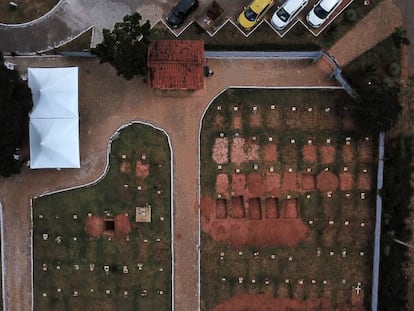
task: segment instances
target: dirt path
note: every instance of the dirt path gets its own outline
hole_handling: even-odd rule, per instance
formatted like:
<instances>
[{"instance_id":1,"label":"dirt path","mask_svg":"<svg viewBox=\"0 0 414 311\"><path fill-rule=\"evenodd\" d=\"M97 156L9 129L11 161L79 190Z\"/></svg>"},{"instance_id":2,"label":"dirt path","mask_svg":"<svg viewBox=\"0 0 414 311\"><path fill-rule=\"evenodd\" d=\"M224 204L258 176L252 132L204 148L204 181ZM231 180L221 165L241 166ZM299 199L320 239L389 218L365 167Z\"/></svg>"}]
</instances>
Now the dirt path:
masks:
<instances>
[{"instance_id":1,"label":"dirt path","mask_svg":"<svg viewBox=\"0 0 414 311\"><path fill-rule=\"evenodd\" d=\"M378 43L386 38L393 33L396 28L402 25L402 18L400 9L393 3L393 0L384 0L358 23L347 33L331 47L328 53L334 56L342 68L360 55L367 51Z\"/></svg>"},{"instance_id":2,"label":"dirt path","mask_svg":"<svg viewBox=\"0 0 414 311\"><path fill-rule=\"evenodd\" d=\"M80 67L79 97L80 101L80 118L81 170L38 170L34 171L24 168L20 175L7 179L0 179L0 191L4 212L4 251L5 265L2 270L6 273L5 283L6 303L8 310L19 311L31 310L32 291L31 286L31 210L28 201L35 195L92 181L102 174L106 159L106 147L110 136L119 126L131 120L137 120L149 122L166 130L171 138L173 148L175 252L175 310L198 310L198 255L197 251L198 235L198 132L201 115L212 99L228 86L251 86L258 85L270 87L282 86L335 86L316 66L312 66L309 61L257 60L205 60L215 73L213 77L207 79L205 89L187 97L158 97L139 80L126 81L117 76L110 66L98 64L97 60L73 60L62 58L20 59L15 58L14 61L22 71L29 63L31 67L64 66L76 65Z\"/></svg>"}]
</instances>

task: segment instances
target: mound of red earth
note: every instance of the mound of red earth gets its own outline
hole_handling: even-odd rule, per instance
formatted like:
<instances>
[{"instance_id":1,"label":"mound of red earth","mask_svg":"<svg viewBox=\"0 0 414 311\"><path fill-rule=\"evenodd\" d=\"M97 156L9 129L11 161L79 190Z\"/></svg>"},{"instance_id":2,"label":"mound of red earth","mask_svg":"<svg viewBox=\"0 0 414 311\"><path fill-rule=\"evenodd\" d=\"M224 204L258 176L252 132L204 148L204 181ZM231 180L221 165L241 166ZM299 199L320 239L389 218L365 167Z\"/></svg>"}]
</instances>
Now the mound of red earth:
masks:
<instances>
[{"instance_id":1,"label":"mound of red earth","mask_svg":"<svg viewBox=\"0 0 414 311\"><path fill-rule=\"evenodd\" d=\"M334 191L338 188L339 184L339 181L337 176L331 172L329 171L323 171L317 175L317 187L320 191L325 192L330 191Z\"/></svg>"},{"instance_id":2,"label":"mound of red earth","mask_svg":"<svg viewBox=\"0 0 414 311\"><path fill-rule=\"evenodd\" d=\"M263 294L243 294L234 296L230 299L216 306L211 310L216 311L284 311L293 310L297 311L302 310L333 310L328 298L322 299L314 298L310 298L302 301L300 300L284 298L278 298ZM351 310L349 309L340 309L343 310Z\"/></svg>"},{"instance_id":3,"label":"mound of red earth","mask_svg":"<svg viewBox=\"0 0 414 311\"><path fill-rule=\"evenodd\" d=\"M87 218L86 223L86 230L89 235L93 237L98 237L102 235L104 231L104 221L101 217L93 215L93 216Z\"/></svg>"},{"instance_id":4,"label":"mound of red earth","mask_svg":"<svg viewBox=\"0 0 414 311\"><path fill-rule=\"evenodd\" d=\"M224 210L226 203L222 201L216 202L207 196L203 198L201 204L201 218L202 230L211 236L214 240L219 241L226 242L234 248L239 248L245 246L250 246L265 247L288 246L292 247L305 240L309 233L309 229L298 216L297 203L295 199L286 202L284 208L284 213L278 216L277 209L277 201L265 203L265 207L269 209L266 213L262 215L258 208L260 202L259 198L247 199L250 205L250 210L245 208L242 196L236 196L231 198L231 213L227 214ZM274 205L274 210L270 209Z\"/></svg>"}]
</instances>

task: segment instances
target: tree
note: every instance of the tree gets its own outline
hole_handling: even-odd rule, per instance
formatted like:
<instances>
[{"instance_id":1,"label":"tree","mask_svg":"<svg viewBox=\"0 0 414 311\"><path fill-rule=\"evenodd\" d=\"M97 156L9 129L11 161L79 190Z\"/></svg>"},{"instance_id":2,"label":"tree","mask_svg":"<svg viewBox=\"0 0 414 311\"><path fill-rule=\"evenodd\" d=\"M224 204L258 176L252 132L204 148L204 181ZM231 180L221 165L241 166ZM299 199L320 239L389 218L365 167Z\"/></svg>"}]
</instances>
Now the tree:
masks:
<instances>
[{"instance_id":1,"label":"tree","mask_svg":"<svg viewBox=\"0 0 414 311\"><path fill-rule=\"evenodd\" d=\"M21 80L17 71L7 69L1 58L0 69L0 175L7 177L20 171L22 162L14 159L13 155L17 147L21 147L24 137L28 134L29 114L32 109L33 105L31 90L23 80Z\"/></svg>"},{"instance_id":2,"label":"tree","mask_svg":"<svg viewBox=\"0 0 414 311\"><path fill-rule=\"evenodd\" d=\"M135 76L145 76L147 73L147 59L148 37L150 33L150 24L148 20L141 26L140 22L142 18L138 12L131 15L127 15L123 18L123 22L116 23L113 30L103 29L103 42L91 49L91 53L97 55L101 63L107 62L116 68L118 75L122 75L125 79L129 80Z\"/></svg>"}]
</instances>

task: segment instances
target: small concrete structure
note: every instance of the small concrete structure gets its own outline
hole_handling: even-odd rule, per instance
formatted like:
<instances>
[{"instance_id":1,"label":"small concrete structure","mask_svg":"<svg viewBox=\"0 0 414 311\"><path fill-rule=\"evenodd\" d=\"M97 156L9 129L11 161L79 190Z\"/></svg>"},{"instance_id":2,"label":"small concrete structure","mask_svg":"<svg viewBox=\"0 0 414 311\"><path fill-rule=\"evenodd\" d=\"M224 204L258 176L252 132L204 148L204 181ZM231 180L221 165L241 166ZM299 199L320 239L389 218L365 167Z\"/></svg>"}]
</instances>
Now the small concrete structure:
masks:
<instances>
[{"instance_id":1,"label":"small concrete structure","mask_svg":"<svg viewBox=\"0 0 414 311\"><path fill-rule=\"evenodd\" d=\"M136 216L135 220L138 224L138 222L143 222L150 223L151 221L151 206L148 204L147 203L145 207L136 207Z\"/></svg>"}]
</instances>

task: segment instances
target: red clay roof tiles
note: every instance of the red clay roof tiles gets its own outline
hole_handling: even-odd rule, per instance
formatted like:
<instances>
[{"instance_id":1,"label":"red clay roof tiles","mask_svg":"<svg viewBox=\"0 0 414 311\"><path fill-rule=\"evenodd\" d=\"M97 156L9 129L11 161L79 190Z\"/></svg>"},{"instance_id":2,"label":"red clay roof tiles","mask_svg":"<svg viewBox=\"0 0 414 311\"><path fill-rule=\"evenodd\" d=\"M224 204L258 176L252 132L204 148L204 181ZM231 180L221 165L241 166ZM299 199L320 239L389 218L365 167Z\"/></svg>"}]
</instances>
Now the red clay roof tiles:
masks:
<instances>
[{"instance_id":1,"label":"red clay roof tiles","mask_svg":"<svg viewBox=\"0 0 414 311\"><path fill-rule=\"evenodd\" d=\"M204 45L204 41L182 40L160 40L156 41L152 41L149 46L148 51L149 85L152 88L163 89L186 90L198 90L204 87L203 65Z\"/></svg>"}]
</instances>

